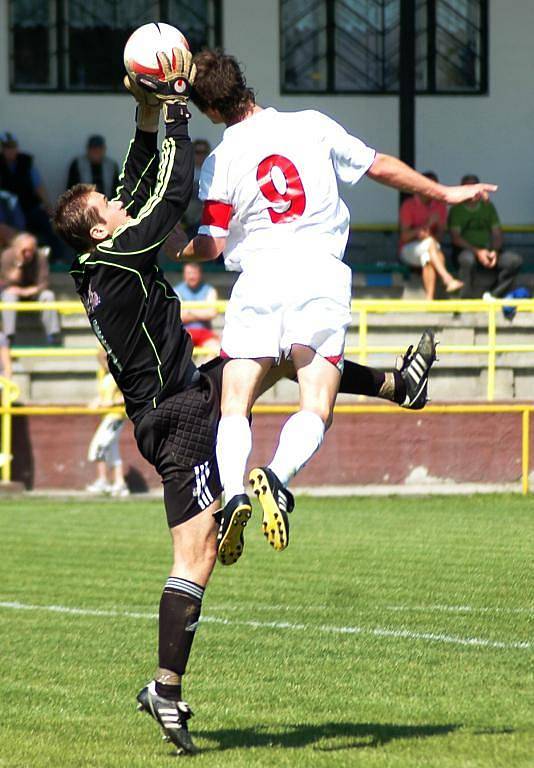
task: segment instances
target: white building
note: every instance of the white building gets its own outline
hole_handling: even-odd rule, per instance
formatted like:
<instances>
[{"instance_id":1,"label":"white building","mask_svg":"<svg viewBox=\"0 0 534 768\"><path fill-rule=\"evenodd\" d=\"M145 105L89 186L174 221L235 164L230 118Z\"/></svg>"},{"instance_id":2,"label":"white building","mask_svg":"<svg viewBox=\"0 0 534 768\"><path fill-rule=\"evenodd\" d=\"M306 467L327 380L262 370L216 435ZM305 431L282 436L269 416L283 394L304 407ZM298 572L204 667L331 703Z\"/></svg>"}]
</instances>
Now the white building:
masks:
<instances>
[{"instance_id":1,"label":"white building","mask_svg":"<svg viewBox=\"0 0 534 768\"><path fill-rule=\"evenodd\" d=\"M61 77L67 82L82 60L94 64L105 59L116 38L108 30L94 29L94 15L105 14L115 5L114 24L128 14L124 26L145 22L165 8L171 22L187 31L204 7L213 8L221 15L206 20L219 31L207 40L218 40L245 65L248 82L255 88L259 103L285 110L316 108L338 120L350 131L383 152L398 154L398 95L392 94L325 93L324 78L333 77L345 89L362 62L361 40L372 49L365 54L364 70L384 40L375 30L358 39L358 13L365 11L369 24L378 19L394 25L399 0L324 0L313 5L302 0L221 0L217 2L142 2L135 0L101 3L91 0L0 0L0 129L15 133L22 149L32 152L52 197L63 190L70 158L82 152L89 134L100 133L107 138L109 154L120 160L133 128L133 102L127 94L90 92L77 83L78 90L57 90ZM487 91L479 95L421 95L417 98L416 153L418 169L434 169L445 183L455 183L467 170L501 186L496 202L504 224L529 224L534 222L534 81L532 63L532 41L534 37L534 0L487 0L487 57L483 40L478 49L482 63L487 62ZM299 35L316 25L321 34L297 47L299 60L327 45L335 45L341 61L339 72L327 75L328 57L322 57L313 73L303 65L314 93L282 93L281 83L289 70L281 65L282 33L295 32L294 26L284 21L292 15ZM355 189L343 193L351 208L354 223L395 222L398 200L394 193L366 180ZM443 24L451 40L451 17L464 15L462 68L467 66L465 29L469 31L473 13L486 5L485 0L449 0L448 5L442 0L424 0L417 5L433 8L442 26L436 37L443 44ZM191 134L217 143L221 131L195 112L191 124ZM390 45L393 56L381 49L385 83L395 56L395 42ZM37 87L20 85L30 73L41 83ZM477 69L475 91L484 78ZM60 76L56 64L62 56L64 64ZM337 26L329 31L333 12ZM43 37L48 47L43 51Z\"/></svg>"}]
</instances>

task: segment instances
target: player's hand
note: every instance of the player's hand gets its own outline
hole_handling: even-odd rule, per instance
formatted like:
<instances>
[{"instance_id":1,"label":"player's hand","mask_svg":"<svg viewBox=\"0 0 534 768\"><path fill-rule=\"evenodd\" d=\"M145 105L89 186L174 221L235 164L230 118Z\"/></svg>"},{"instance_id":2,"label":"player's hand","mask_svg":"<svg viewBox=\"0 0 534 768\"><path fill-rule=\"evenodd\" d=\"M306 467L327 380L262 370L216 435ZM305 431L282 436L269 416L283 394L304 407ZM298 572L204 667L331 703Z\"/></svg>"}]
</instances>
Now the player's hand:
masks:
<instances>
[{"instance_id":1,"label":"player's hand","mask_svg":"<svg viewBox=\"0 0 534 768\"><path fill-rule=\"evenodd\" d=\"M173 50L172 63L165 52L161 51L156 54L164 75L163 80L151 75L141 74L136 75L136 81L139 86L152 94L166 105L166 122L173 119L172 115L177 113L185 118L190 116L187 109L187 103L196 73L196 68L192 61L192 55L190 51L176 47ZM177 110L169 110L168 105L177 105Z\"/></svg>"},{"instance_id":2,"label":"player's hand","mask_svg":"<svg viewBox=\"0 0 534 768\"><path fill-rule=\"evenodd\" d=\"M492 261L491 252L487 249L481 248L476 251L476 257L481 265L486 268L490 268L493 266Z\"/></svg>"},{"instance_id":3,"label":"player's hand","mask_svg":"<svg viewBox=\"0 0 534 768\"><path fill-rule=\"evenodd\" d=\"M135 80L128 75L125 75L123 82L125 87L135 99L139 105L152 107L160 109L162 102L154 94L139 86Z\"/></svg>"},{"instance_id":4,"label":"player's hand","mask_svg":"<svg viewBox=\"0 0 534 768\"><path fill-rule=\"evenodd\" d=\"M125 87L135 99L138 105L136 119L138 127L142 130L149 132L157 132L159 124L159 119L162 103L154 94L149 92L142 88L127 74L123 81Z\"/></svg>"},{"instance_id":5,"label":"player's hand","mask_svg":"<svg viewBox=\"0 0 534 768\"><path fill-rule=\"evenodd\" d=\"M496 250L492 250L490 251L489 252L489 265L490 269L495 267L497 263L498 253Z\"/></svg>"},{"instance_id":6,"label":"player's hand","mask_svg":"<svg viewBox=\"0 0 534 768\"><path fill-rule=\"evenodd\" d=\"M489 193L497 191L498 187L497 185L485 183L479 183L475 184L446 187L446 197L445 202L450 205L454 205L470 201L489 201Z\"/></svg>"},{"instance_id":7,"label":"player's hand","mask_svg":"<svg viewBox=\"0 0 534 768\"><path fill-rule=\"evenodd\" d=\"M424 240L429 237L431 233L429 229L425 227L423 227L416 230L416 238L419 240Z\"/></svg>"}]
</instances>

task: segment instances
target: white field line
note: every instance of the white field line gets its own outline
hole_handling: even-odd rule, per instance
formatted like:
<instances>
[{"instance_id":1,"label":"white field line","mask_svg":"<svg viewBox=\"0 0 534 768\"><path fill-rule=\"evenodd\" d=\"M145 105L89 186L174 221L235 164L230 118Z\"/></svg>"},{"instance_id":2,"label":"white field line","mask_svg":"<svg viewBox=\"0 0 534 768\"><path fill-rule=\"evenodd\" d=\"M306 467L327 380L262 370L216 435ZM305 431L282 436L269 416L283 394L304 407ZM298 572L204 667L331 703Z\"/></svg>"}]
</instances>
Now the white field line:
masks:
<instances>
[{"instance_id":1,"label":"white field line","mask_svg":"<svg viewBox=\"0 0 534 768\"><path fill-rule=\"evenodd\" d=\"M534 615L534 608L482 607L478 607L466 605L459 605L455 606L449 605L432 605L424 606L394 605L389 605L384 607L389 611L398 612L424 612L465 613L471 613L494 614L500 613Z\"/></svg>"},{"instance_id":2,"label":"white field line","mask_svg":"<svg viewBox=\"0 0 534 768\"><path fill-rule=\"evenodd\" d=\"M317 631L329 634L356 635L368 635L384 638L397 638L419 640L465 646L483 647L501 649L512 649L527 650L531 648L531 643L524 641L515 641L505 642L473 637L461 637L450 635L427 632L420 632L403 629L377 628L372 628L357 626L343 626L317 625L274 621L270 622L251 620L228 619L208 615L200 617L203 623L211 623L230 626L245 626L260 629L275 629L297 631ZM157 613L148 613L112 610L89 609L56 605L35 605L16 602L9 602L1 601L0 608L31 611L43 611L74 615L103 617L144 619L153 620L157 618Z\"/></svg>"}]
</instances>

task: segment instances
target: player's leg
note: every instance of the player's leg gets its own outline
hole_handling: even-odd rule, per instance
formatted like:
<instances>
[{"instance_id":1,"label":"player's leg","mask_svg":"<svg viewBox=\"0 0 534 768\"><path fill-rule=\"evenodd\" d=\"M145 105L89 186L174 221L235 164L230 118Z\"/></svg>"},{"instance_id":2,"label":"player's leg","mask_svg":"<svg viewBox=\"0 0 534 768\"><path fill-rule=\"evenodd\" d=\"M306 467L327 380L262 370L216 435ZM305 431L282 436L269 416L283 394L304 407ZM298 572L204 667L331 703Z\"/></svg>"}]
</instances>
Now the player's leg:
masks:
<instances>
[{"instance_id":1,"label":"player's leg","mask_svg":"<svg viewBox=\"0 0 534 768\"><path fill-rule=\"evenodd\" d=\"M333 408L340 381L340 370L309 347L295 343L290 352L296 368L300 392L300 410L288 419L281 432L279 442L273 459L268 467L254 468L250 474L250 481L263 509L263 532L270 544L277 550L283 550L289 543L289 524L287 513L292 511L294 504L293 495L285 488L289 482L314 454L322 443L325 431L331 423Z\"/></svg>"},{"instance_id":2,"label":"player's leg","mask_svg":"<svg viewBox=\"0 0 534 768\"><path fill-rule=\"evenodd\" d=\"M414 410L420 410L426 405L428 398L428 380L430 371L436 359L436 348L437 344L434 333L431 329L425 329L414 352L412 344L401 359L398 370L382 371L347 360L344 363L344 367L340 383L339 392L345 394L365 395L395 402L403 407Z\"/></svg>"},{"instance_id":3,"label":"player's leg","mask_svg":"<svg viewBox=\"0 0 534 768\"><path fill-rule=\"evenodd\" d=\"M224 366L221 405L221 417L218 429L216 454L219 471L225 497L225 506L221 514L221 523L218 538L218 554L220 562L224 565L233 564L242 553L243 543L243 529L250 518L252 509L249 497L245 491L244 477L247 463L252 447L252 436L249 419L252 405L257 396L263 378L275 361L271 358L258 359L232 359Z\"/></svg>"},{"instance_id":4,"label":"player's leg","mask_svg":"<svg viewBox=\"0 0 534 768\"><path fill-rule=\"evenodd\" d=\"M188 724L192 711L182 696L182 682L199 622L204 591L216 561L216 540L217 526L214 516L220 506L217 500L194 517L170 529L173 547L173 565L160 599L159 620L158 667L153 681L138 694L139 708L146 711L162 726L165 736L177 746L179 752L194 754L197 750L188 731Z\"/></svg>"}]
</instances>

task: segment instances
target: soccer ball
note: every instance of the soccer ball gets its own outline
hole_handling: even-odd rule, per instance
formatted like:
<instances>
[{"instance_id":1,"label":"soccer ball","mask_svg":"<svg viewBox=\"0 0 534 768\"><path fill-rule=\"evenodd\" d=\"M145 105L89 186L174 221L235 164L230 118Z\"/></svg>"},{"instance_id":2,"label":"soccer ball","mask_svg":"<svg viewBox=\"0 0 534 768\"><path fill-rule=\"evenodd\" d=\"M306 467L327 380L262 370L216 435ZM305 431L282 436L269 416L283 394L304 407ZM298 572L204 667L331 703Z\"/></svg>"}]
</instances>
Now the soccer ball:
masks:
<instances>
[{"instance_id":1,"label":"soccer ball","mask_svg":"<svg viewBox=\"0 0 534 768\"><path fill-rule=\"evenodd\" d=\"M132 33L127 42L124 49L124 64L127 72L133 80L137 74L146 74L155 76L162 79L164 75L156 55L160 51L165 52L174 66L173 47L189 50L189 45L184 35L176 28L165 23L153 22L141 26Z\"/></svg>"}]
</instances>

